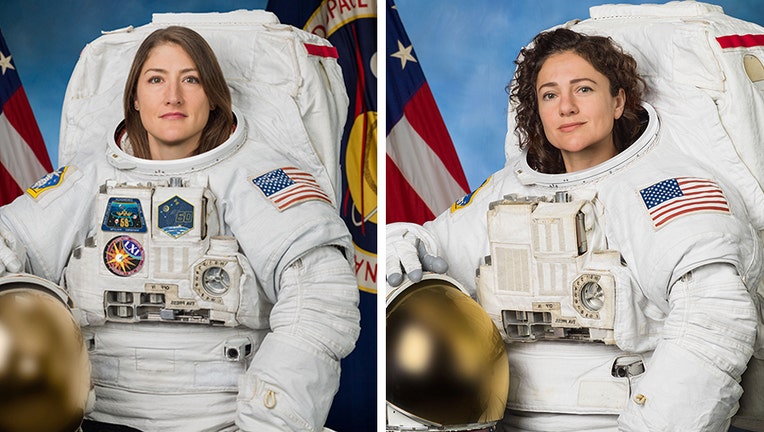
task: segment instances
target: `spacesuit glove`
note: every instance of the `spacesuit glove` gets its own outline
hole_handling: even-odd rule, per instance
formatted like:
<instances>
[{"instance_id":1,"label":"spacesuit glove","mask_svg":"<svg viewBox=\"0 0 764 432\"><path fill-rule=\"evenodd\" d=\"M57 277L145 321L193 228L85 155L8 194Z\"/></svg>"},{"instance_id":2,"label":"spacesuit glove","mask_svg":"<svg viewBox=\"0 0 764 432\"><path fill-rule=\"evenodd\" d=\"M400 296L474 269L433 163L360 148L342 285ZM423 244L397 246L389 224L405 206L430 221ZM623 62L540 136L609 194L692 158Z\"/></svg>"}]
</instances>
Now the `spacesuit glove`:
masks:
<instances>
[{"instance_id":1,"label":"spacesuit glove","mask_svg":"<svg viewBox=\"0 0 764 432\"><path fill-rule=\"evenodd\" d=\"M23 248L8 229L4 225L0 224L0 276L7 272L12 273L20 272L22 269L22 262L19 253L23 253Z\"/></svg>"},{"instance_id":2,"label":"spacesuit glove","mask_svg":"<svg viewBox=\"0 0 764 432\"><path fill-rule=\"evenodd\" d=\"M388 284L393 287L400 285L406 275L413 283L422 280L423 270L443 274L449 269L446 261L437 255L437 246L435 240L422 226L411 223L393 223L386 226L386 268Z\"/></svg>"}]
</instances>

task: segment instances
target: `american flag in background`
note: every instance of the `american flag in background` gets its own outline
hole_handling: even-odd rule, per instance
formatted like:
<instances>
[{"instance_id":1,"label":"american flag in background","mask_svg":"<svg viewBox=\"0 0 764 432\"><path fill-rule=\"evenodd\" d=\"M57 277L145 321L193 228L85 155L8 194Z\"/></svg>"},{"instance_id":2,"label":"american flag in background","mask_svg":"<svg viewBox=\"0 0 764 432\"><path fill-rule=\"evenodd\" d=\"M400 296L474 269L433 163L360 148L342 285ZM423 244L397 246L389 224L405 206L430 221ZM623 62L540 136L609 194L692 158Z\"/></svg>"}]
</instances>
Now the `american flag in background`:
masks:
<instances>
[{"instance_id":1,"label":"american flag in background","mask_svg":"<svg viewBox=\"0 0 764 432\"><path fill-rule=\"evenodd\" d=\"M386 67L387 73L387 145L386 150L387 222L406 222L423 223L432 219L446 209L458 198L469 192L469 187L459 159L418 60L392 0L388 0L386 29L387 45Z\"/></svg>"},{"instance_id":2,"label":"american flag in background","mask_svg":"<svg viewBox=\"0 0 764 432\"><path fill-rule=\"evenodd\" d=\"M647 208L654 225L657 228L667 223L677 217L701 211L714 211L730 213L729 205L720 187L713 181L701 178L687 177L679 177L661 181L641 190L640 194Z\"/></svg>"},{"instance_id":3,"label":"american flag in background","mask_svg":"<svg viewBox=\"0 0 764 432\"><path fill-rule=\"evenodd\" d=\"M272 171L252 179L252 182L262 191L264 195L274 203L280 211L298 203L310 200L319 200L332 203L330 199L318 184L312 175L295 167L284 167Z\"/></svg>"},{"instance_id":4,"label":"american flag in background","mask_svg":"<svg viewBox=\"0 0 764 432\"><path fill-rule=\"evenodd\" d=\"M1 31L0 32L0 205L9 203L42 176L53 170L43 139L21 83L15 64Z\"/></svg>"}]
</instances>

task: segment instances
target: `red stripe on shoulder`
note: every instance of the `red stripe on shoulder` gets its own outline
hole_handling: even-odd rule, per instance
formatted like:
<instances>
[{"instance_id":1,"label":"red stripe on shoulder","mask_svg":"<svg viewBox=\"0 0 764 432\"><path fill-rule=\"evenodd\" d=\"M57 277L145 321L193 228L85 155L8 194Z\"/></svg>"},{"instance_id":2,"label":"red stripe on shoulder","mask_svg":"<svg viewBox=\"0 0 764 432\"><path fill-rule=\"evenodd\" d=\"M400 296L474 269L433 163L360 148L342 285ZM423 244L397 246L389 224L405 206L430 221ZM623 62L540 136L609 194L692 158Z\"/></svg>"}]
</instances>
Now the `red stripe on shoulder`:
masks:
<instances>
[{"instance_id":1,"label":"red stripe on shoulder","mask_svg":"<svg viewBox=\"0 0 764 432\"><path fill-rule=\"evenodd\" d=\"M336 48L331 46L327 46L312 44L305 43L304 45L309 55L319 56L323 57L334 58L338 58L338 52Z\"/></svg>"}]
</instances>

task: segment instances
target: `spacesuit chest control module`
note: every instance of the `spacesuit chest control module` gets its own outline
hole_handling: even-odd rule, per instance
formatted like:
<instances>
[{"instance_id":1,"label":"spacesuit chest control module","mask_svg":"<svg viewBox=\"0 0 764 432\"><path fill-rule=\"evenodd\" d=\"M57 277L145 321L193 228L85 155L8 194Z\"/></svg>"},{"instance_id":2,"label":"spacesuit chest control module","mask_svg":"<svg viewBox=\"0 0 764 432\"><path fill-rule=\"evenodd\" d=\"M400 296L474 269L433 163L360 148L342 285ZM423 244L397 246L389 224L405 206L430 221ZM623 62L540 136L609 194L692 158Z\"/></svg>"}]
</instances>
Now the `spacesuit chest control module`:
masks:
<instances>
[{"instance_id":1,"label":"spacesuit chest control module","mask_svg":"<svg viewBox=\"0 0 764 432\"><path fill-rule=\"evenodd\" d=\"M500 330L505 341L526 342L549 340L598 341L608 344L615 344L613 333L616 285L629 281L619 277L622 267L619 252L602 248L596 234L595 209L591 201L579 199L573 201L567 192L559 192L553 197L521 197L510 195L490 205L487 218L490 254L479 268L477 280L478 298Z\"/></svg>"},{"instance_id":2,"label":"spacesuit chest control module","mask_svg":"<svg viewBox=\"0 0 764 432\"><path fill-rule=\"evenodd\" d=\"M67 286L86 313L87 324L153 322L193 323L233 327L238 325L236 314L239 304L242 269L239 260L246 260L238 251L238 243L234 237L217 236L217 215L212 194L206 188L186 186L182 178L173 176L165 185L108 182L102 186L96 201L95 217L99 231L74 252L67 273ZM97 295L92 295L94 280L100 289ZM91 282L85 284L83 276Z\"/></svg>"}]
</instances>

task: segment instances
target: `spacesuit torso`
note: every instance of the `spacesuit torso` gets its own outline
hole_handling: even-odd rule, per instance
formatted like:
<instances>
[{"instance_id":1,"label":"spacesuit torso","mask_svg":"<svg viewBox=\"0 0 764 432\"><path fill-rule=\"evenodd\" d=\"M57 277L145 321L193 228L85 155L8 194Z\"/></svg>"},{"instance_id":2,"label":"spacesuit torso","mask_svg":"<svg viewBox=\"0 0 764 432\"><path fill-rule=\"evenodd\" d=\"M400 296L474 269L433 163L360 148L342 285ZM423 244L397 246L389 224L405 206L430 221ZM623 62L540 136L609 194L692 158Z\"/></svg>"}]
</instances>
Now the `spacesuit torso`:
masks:
<instances>
[{"instance_id":1,"label":"spacesuit torso","mask_svg":"<svg viewBox=\"0 0 764 432\"><path fill-rule=\"evenodd\" d=\"M680 153L673 144L672 130L661 130L654 110L647 104L651 119L645 132L632 146L611 160L590 169L566 175L545 175L531 171L522 158L510 163L471 194L456 202L452 208L422 227L436 239L439 254L449 263L449 274L464 284L490 314L509 344L510 386L508 407L514 412L572 414L583 420L582 414L620 415L634 401L644 370L650 370L653 352L662 340L683 332L667 321L670 311L668 295L674 285L693 270L713 262L733 265L747 288L753 293L762 274L762 248L741 196L710 169ZM737 379L717 374L696 389L723 393L722 399L740 397L739 378L752 351L753 340L738 359L722 361ZM512 430L543 427L542 418L533 418L527 424L516 420ZM675 208L660 208L683 192L690 201L677 203ZM728 314L735 314L734 300L726 306L722 299L718 306ZM568 426L595 431L598 421ZM709 197L692 197L693 188L701 188ZM751 308L740 311L740 318L750 320ZM695 398L687 398L689 407L696 403ZM608 430L615 429L614 416Z\"/></svg>"},{"instance_id":2,"label":"spacesuit torso","mask_svg":"<svg viewBox=\"0 0 764 432\"><path fill-rule=\"evenodd\" d=\"M5 208L0 217L27 247L32 271L56 281L64 270L63 281L75 304L75 310L89 343L96 394L95 410L89 416L95 420L132 426L144 430L220 430L233 427L238 401L246 401L246 389L268 410L288 407L289 384L274 387L252 367L254 387L244 377L267 333L276 325L272 308L286 294L280 292L284 270L319 247L338 248L346 257L328 274L338 274L337 284L356 292L352 271L346 259L351 250L349 236L329 198L311 175L298 169L283 156L266 150L254 151L257 141L242 118L230 140L208 153L178 161L143 161L125 154L114 146L111 161L94 157L79 164L67 166L37 182L24 197ZM316 378L327 393L297 404L332 403L334 367L317 357L308 362L325 375ZM280 303L283 312L298 314L301 306L287 300ZM63 232L51 219L69 223ZM328 325L337 318L324 314Z\"/></svg>"}]
</instances>

